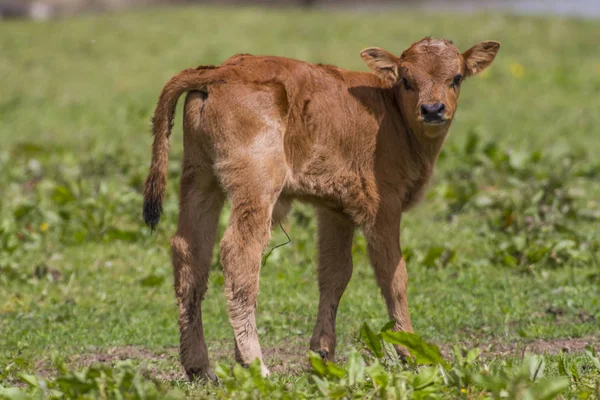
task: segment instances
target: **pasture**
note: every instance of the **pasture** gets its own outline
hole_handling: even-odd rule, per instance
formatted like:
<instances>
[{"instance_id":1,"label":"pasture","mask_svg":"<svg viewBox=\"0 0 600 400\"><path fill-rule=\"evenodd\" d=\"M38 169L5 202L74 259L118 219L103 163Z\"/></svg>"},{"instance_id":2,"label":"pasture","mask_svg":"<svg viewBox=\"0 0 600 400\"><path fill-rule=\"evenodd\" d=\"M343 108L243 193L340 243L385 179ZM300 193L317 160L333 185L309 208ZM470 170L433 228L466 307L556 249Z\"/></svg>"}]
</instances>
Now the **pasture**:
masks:
<instances>
[{"instance_id":1,"label":"pasture","mask_svg":"<svg viewBox=\"0 0 600 400\"><path fill-rule=\"evenodd\" d=\"M98 397L159 398L166 396L265 398L331 397L464 398L600 398L600 360L594 350L600 346L600 112L600 22L559 18L393 12L367 13L218 8L171 8L40 23L10 22L0 23L0 139L0 398ZM404 365L389 353L379 359L380 329L387 321L387 313L369 265L363 236L354 237L354 275L341 302L337 318L339 368L308 362L307 349L317 311L318 293L315 268L316 223L310 207L298 203L283 226L292 242L273 251L263 264L257 318L261 343L273 377L260 379L255 368L233 367L233 336L226 312L222 273L216 250L203 315L210 359L222 381L221 386L188 383L179 365L177 315L170 261L169 237L175 232L182 143L180 112L171 139L168 190L162 222L152 235L141 219L142 187L150 161L150 118L162 85L179 70L202 64L217 64L236 53L279 55L367 71L358 53L365 47L380 46L398 54L416 40L428 35L452 39L463 51L480 40L498 40L503 44L495 63L483 75L464 82L459 108L425 200L403 218L401 238L409 275L409 304L414 328L424 341L439 346L446 361L437 367L421 366L440 362L426 345L423 356ZM285 234L276 227L269 248L287 241ZM222 233L228 212L226 208L220 224ZM364 322L376 333L361 331Z\"/></svg>"}]
</instances>

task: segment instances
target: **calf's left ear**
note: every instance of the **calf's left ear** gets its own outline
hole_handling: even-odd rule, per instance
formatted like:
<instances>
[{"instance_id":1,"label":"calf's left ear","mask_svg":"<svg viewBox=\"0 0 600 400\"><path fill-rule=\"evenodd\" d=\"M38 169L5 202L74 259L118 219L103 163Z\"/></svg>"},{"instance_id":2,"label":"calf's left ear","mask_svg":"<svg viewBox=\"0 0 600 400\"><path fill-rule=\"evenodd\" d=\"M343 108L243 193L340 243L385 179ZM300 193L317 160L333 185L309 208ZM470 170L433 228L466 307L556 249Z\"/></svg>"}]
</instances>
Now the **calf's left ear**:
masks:
<instances>
[{"instance_id":1,"label":"calf's left ear","mask_svg":"<svg viewBox=\"0 0 600 400\"><path fill-rule=\"evenodd\" d=\"M486 41L477 44L462 54L466 64L465 76L474 76L487 68L493 61L500 48L500 43L495 41Z\"/></svg>"},{"instance_id":2,"label":"calf's left ear","mask_svg":"<svg viewBox=\"0 0 600 400\"><path fill-rule=\"evenodd\" d=\"M361 52L361 57L365 62L374 72L378 76L382 79L391 84L394 84L398 79L399 75L398 70L399 62L399 58L395 56L387 51L380 48L373 47L365 49Z\"/></svg>"}]
</instances>

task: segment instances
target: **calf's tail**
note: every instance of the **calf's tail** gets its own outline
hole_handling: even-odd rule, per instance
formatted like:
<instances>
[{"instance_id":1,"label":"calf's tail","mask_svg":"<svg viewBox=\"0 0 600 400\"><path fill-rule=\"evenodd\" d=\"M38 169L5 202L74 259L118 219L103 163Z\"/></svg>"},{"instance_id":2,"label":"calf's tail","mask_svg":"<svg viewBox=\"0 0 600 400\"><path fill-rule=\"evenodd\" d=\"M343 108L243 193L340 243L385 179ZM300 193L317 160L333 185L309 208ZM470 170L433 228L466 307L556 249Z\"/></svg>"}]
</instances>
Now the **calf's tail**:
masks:
<instances>
[{"instance_id":1,"label":"calf's tail","mask_svg":"<svg viewBox=\"0 0 600 400\"><path fill-rule=\"evenodd\" d=\"M152 159L149 174L145 182L143 213L144 222L152 229L156 228L162 213L162 205L166 188L169 144L169 137L171 133L176 105L179 98L186 91L207 91L207 87L217 81L211 78L205 69L214 69L210 67L201 67L197 69L186 69L170 79L162 89L152 120L152 131L154 138L152 149Z\"/></svg>"}]
</instances>

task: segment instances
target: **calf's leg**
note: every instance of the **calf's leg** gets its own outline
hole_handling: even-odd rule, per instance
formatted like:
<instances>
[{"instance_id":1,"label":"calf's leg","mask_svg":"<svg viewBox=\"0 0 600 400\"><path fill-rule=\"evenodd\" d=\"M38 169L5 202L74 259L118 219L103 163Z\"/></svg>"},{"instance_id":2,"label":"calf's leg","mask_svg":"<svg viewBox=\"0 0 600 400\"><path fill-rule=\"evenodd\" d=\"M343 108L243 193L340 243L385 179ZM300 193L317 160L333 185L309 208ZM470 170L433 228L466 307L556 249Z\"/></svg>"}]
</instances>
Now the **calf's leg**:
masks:
<instances>
[{"instance_id":1,"label":"calf's leg","mask_svg":"<svg viewBox=\"0 0 600 400\"><path fill-rule=\"evenodd\" d=\"M256 359L260 360L264 375L268 374L268 370L264 365L256 327L255 314L259 284L259 274L262 252L268 242L270 236L272 204L262 202L257 199L254 203L233 201L229 225L221 242L221 261L224 269L225 281L225 291L228 304L229 318L234 332L236 348L236 360L243 365L247 365Z\"/></svg>"},{"instance_id":2,"label":"calf's leg","mask_svg":"<svg viewBox=\"0 0 600 400\"><path fill-rule=\"evenodd\" d=\"M399 234L400 216L388 215L377 219L378 223L374 230L367 237L369 255L376 279L386 303L390 320L396 321L393 330L400 331L413 332L412 325L408 308L407 294L408 278L405 261L402 257ZM400 355L407 355L406 349L400 346L395 346Z\"/></svg>"},{"instance_id":3,"label":"calf's leg","mask_svg":"<svg viewBox=\"0 0 600 400\"><path fill-rule=\"evenodd\" d=\"M211 172L190 166L184 166L181 179L179 220L177 232L172 239L172 259L174 271L175 291L177 299L179 314L180 344L180 358L186 373L190 379L207 377L214 380L215 376L209 368L209 362L202 324L201 302L207 290L207 282L220 212L223 204L223 195L219 189Z\"/></svg>"},{"instance_id":4,"label":"calf's leg","mask_svg":"<svg viewBox=\"0 0 600 400\"><path fill-rule=\"evenodd\" d=\"M318 279L320 295L317 318L310 344L310 349L320 354L325 359L334 360L336 341L335 325L337 311L340 299L352 275L352 243L354 231L354 225L346 216L324 209L318 209L318 240L319 250Z\"/></svg>"},{"instance_id":5,"label":"calf's leg","mask_svg":"<svg viewBox=\"0 0 600 400\"><path fill-rule=\"evenodd\" d=\"M279 150L274 139L255 140L261 145L248 157L247 153L242 155L231 155L231 159L219 162L219 172L222 183L231 201L232 208L228 226L221 241L221 261L224 270L225 284L225 292L228 304L229 318L234 332L236 360L243 365L247 365L256 359L260 360L263 375L267 375L269 371L264 364L256 327L255 316L259 286L259 275L262 253L270 238L273 208L282 189L286 173L283 161L283 152Z\"/></svg>"}]
</instances>

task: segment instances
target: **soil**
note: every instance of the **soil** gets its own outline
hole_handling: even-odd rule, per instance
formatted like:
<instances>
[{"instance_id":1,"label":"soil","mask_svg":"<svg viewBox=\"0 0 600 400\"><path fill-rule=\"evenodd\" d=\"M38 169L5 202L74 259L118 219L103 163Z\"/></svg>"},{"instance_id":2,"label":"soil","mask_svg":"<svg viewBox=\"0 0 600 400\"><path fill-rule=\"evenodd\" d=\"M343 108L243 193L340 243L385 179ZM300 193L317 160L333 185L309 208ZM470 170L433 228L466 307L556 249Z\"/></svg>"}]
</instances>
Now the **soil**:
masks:
<instances>
[{"instance_id":1,"label":"soil","mask_svg":"<svg viewBox=\"0 0 600 400\"><path fill-rule=\"evenodd\" d=\"M185 380L185 375L178 363L178 349L174 347L154 351L138 346L124 346L122 347L113 347L100 351L87 353L71 357L68 361L73 367L81 368L97 363L104 363L113 364L119 361L128 360L144 361L149 374L153 377L160 380ZM481 357L485 358L514 356L519 358L526 352L538 354L577 353L584 351L589 344L600 351L600 335L579 338L539 340L519 343L510 343L495 341L487 343L460 343L458 347L478 347L482 350ZM263 348L265 360L272 373L297 375L307 371L309 367L306 355L307 350L306 344L298 340L291 343L285 347L276 346ZM231 362L233 358L233 350L226 350L226 343L221 343L218 349L209 349L210 356L213 363L217 361ZM440 344L440 349L444 358L452 358L454 344ZM52 376L53 369L46 363L40 363L37 368L41 376Z\"/></svg>"},{"instance_id":2,"label":"soil","mask_svg":"<svg viewBox=\"0 0 600 400\"><path fill-rule=\"evenodd\" d=\"M509 343L497 341L491 341L488 343L480 343L476 344L470 343L463 343L461 347L479 347L482 351L481 356L487 358L496 357L517 356L521 356L525 353L546 354L555 354L563 352L570 353L574 353L585 352L586 346L591 345L596 349L600 349L600 336L588 336L588 337L565 339L550 339L546 340L540 339L534 341L517 343ZM453 344L444 344L440 345L441 354L446 358L450 358L453 352Z\"/></svg>"}]
</instances>

